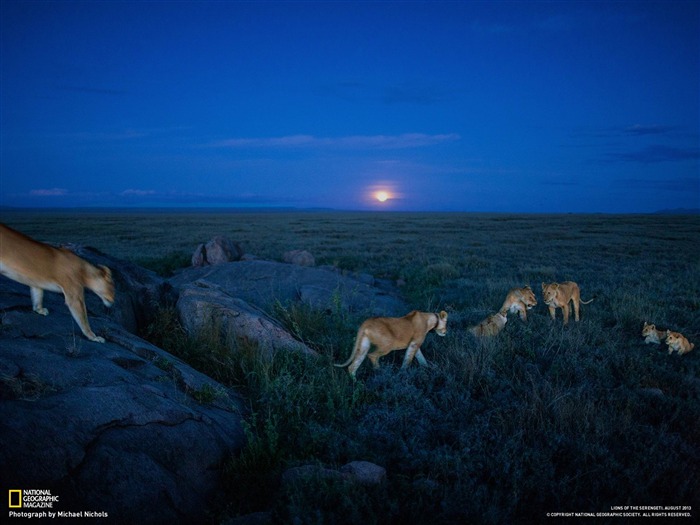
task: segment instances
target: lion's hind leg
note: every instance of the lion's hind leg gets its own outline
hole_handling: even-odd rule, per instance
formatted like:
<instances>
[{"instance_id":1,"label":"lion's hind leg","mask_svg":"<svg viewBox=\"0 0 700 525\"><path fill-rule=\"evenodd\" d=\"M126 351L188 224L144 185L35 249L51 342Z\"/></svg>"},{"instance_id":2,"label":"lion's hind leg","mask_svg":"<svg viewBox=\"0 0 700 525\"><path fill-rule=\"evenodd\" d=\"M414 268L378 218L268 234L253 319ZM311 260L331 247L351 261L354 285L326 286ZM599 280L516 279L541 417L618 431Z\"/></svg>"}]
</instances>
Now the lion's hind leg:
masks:
<instances>
[{"instance_id":1,"label":"lion's hind leg","mask_svg":"<svg viewBox=\"0 0 700 525\"><path fill-rule=\"evenodd\" d=\"M378 369L380 366L378 359L382 357L391 352L393 349L390 344L389 346L382 346L378 347L371 353L367 356L370 360L372 364L373 368Z\"/></svg>"},{"instance_id":2,"label":"lion's hind leg","mask_svg":"<svg viewBox=\"0 0 700 525\"><path fill-rule=\"evenodd\" d=\"M33 311L41 315L45 316L49 314L49 310L43 307L43 289L36 287L30 287L30 292L32 303Z\"/></svg>"},{"instance_id":3,"label":"lion's hind leg","mask_svg":"<svg viewBox=\"0 0 700 525\"><path fill-rule=\"evenodd\" d=\"M364 334L358 336L361 338L360 343L355 356L352 362L348 367L348 371L353 378L361 365L367 355L369 350L371 346L371 342L368 336Z\"/></svg>"}]
</instances>

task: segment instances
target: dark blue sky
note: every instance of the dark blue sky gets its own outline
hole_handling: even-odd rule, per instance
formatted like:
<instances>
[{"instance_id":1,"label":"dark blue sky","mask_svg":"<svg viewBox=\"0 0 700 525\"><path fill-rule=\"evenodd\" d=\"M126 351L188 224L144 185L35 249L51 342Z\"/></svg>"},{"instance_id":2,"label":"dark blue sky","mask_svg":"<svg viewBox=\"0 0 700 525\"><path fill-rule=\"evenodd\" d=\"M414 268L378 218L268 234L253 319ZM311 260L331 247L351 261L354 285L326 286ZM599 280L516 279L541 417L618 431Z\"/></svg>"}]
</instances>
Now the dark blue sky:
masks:
<instances>
[{"instance_id":1,"label":"dark blue sky","mask_svg":"<svg viewBox=\"0 0 700 525\"><path fill-rule=\"evenodd\" d=\"M1 108L0 206L276 206L439 211L564 212L649 212L661 209L700 207L700 3L695 1L625 2L224 2L1 1ZM371 196L380 189L391 197L382 203Z\"/></svg>"}]
</instances>

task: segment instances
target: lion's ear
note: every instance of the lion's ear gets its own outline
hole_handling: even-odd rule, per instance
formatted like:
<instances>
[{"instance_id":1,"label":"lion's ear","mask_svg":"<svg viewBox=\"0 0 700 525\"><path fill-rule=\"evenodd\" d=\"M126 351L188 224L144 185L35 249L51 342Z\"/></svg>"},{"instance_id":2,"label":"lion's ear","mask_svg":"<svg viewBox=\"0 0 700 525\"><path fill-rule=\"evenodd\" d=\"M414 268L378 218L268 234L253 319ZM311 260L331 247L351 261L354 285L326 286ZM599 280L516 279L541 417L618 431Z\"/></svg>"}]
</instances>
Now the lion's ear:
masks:
<instances>
[{"instance_id":1,"label":"lion's ear","mask_svg":"<svg viewBox=\"0 0 700 525\"><path fill-rule=\"evenodd\" d=\"M543 291L545 290L547 285L545 284L547 283L542 282L541 285Z\"/></svg>"},{"instance_id":2,"label":"lion's ear","mask_svg":"<svg viewBox=\"0 0 700 525\"><path fill-rule=\"evenodd\" d=\"M448 316L447 312L443 310L439 314L440 319L446 320Z\"/></svg>"},{"instance_id":3,"label":"lion's ear","mask_svg":"<svg viewBox=\"0 0 700 525\"><path fill-rule=\"evenodd\" d=\"M103 276L110 278L111 278L112 274L110 269L107 266L103 265L99 265L100 270L101 269Z\"/></svg>"}]
</instances>

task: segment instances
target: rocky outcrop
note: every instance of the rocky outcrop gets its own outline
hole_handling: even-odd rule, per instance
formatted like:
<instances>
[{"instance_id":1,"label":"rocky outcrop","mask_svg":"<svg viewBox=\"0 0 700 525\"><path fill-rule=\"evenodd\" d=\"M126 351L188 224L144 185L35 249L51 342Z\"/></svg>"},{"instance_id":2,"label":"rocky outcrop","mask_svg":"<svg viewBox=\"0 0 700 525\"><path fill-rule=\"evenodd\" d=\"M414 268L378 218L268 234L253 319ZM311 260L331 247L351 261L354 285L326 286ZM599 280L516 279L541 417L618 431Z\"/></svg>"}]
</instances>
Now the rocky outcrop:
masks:
<instances>
[{"instance_id":1,"label":"rocky outcrop","mask_svg":"<svg viewBox=\"0 0 700 525\"><path fill-rule=\"evenodd\" d=\"M276 321L258 308L236 297L232 296L217 286L198 281L180 288L176 306L182 323L188 333L195 335L199 330L216 327L223 339L232 343L242 340L253 341L264 354L268 356L278 350L298 351L310 355L316 355L316 352L294 338Z\"/></svg>"},{"instance_id":2,"label":"rocky outcrop","mask_svg":"<svg viewBox=\"0 0 700 525\"><path fill-rule=\"evenodd\" d=\"M239 261L243 257L244 252L240 245L223 236L217 236L205 244L200 244L195 251L191 260L192 266L197 267L222 264L229 262Z\"/></svg>"},{"instance_id":3,"label":"rocky outcrop","mask_svg":"<svg viewBox=\"0 0 700 525\"><path fill-rule=\"evenodd\" d=\"M106 512L113 521L123 523L152 523L201 522L204 510L215 504L221 492L220 464L243 447L242 403L236 394L162 350L138 338L116 322L128 317L121 313L110 319L99 301L88 300L89 319L94 331L108 339L103 345L86 340L70 316L61 294L46 293L44 302L51 312L47 317L33 313L28 288L2 277L0 283L0 465L3 489L46 489L60 498L52 510ZM132 278L120 273L115 279L126 282Z\"/></svg>"},{"instance_id":4,"label":"rocky outcrop","mask_svg":"<svg viewBox=\"0 0 700 525\"><path fill-rule=\"evenodd\" d=\"M291 250L293 251L288 251L283 254L283 260L285 263L311 267L315 266L315 259L311 253L305 250Z\"/></svg>"},{"instance_id":5,"label":"rocky outcrop","mask_svg":"<svg viewBox=\"0 0 700 525\"><path fill-rule=\"evenodd\" d=\"M405 303L387 287L379 287L371 276L361 276L345 275L335 269L327 267L308 267L263 260L250 260L215 266L187 269L170 279L169 283L177 294L184 287L196 282L202 285L220 289L230 296L238 298L267 312L271 312L276 304L285 304L302 303L316 309L327 310L341 308L347 311L363 313L369 316L388 315L403 315L407 312Z\"/></svg>"}]
</instances>

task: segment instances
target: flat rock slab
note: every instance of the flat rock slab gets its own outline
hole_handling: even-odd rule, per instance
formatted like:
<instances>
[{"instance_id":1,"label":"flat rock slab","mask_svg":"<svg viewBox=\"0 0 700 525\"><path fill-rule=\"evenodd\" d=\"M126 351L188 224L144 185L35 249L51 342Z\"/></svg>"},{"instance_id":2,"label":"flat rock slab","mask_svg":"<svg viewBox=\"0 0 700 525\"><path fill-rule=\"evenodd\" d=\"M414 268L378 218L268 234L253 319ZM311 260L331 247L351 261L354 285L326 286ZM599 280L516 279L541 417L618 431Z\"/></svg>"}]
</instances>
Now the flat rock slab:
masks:
<instances>
[{"instance_id":1,"label":"flat rock slab","mask_svg":"<svg viewBox=\"0 0 700 525\"><path fill-rule=\"evenodd\" d=\"M0 479L2 494L11 489L47 489L60 498L57 510L74 511L89 510L106 512L119 523L155 523L200 522L203 518L202 512L216 503L221 493L220 465L244 446L243 404L236 394L166 352L138 338L106 316L104 307L88 309L92 328L108 340L103 345L86 340L70 316L61 294L45 293L45 303L51 313L45 317L32 312L28 288L2 277L0 281Z\"/></svg>"}]
</instances>

